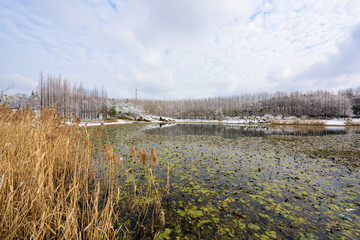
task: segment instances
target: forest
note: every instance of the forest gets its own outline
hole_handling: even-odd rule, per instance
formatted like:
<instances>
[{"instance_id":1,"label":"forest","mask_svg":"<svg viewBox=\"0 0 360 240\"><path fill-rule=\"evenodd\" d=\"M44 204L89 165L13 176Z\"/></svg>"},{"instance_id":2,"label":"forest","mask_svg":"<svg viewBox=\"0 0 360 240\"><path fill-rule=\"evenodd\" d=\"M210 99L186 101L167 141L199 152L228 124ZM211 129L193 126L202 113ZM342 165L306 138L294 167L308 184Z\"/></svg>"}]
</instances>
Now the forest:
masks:
<instances>
[{"instance_id":1,"label":"forest","mask_svg":"<svg viewBox=\"0 0 360 240\"><path fill-rule=\"evenodd\" d=\"M228 97L214 97L195 99L169 100L139 99L124 99L120 96L116 98L109 98L104 88L85 89L82 84L71 83L60 75L56 76L40 73L39 85L29 96L23 93L18 93L11 95L6 95L2 90L0 102L6 102L13 109L22 109L27 105L34 110L38 110L44 107L55 107L64 115L71 114L82 119L96 119L110 117L138 117L142 115L149 115L162 116L180 119L223 119L229 117L263 116L267 115L287 117L289 116L315 118L337 118L360 117L360 88L341 90L335 92L327 90L320 90L303 92L299 91L269 93L265 92L257 93L242 93Z\"/></svg>"},{"instance_id":2,"label":"forest","mask_svg":"<svg viewBox=\"0 0 360 240\"><path fill-rule=\"evenodd\" d=\"M66 79L62 79L61 75L56 76L48 74L45 78L44 73L40 73L39 83L37 87L29 96L23 93L16 93L12 95L1 94L0 102L5 102L13 109L20 109L25 108L27 104L31 110L39 110L44 107L56 108L61 113L65 116L71 114L82 119L98 119L107 116L108 113L107 106L108 99L106 90L102 87L99 91L96 87L93 89L88 89L84 88L82 83L77 85L76 83L72 84Z\"/></svg>"},{"instance_id":3,"label":"forest","mask_svg":"<svg viewBox=\"0 0 360 240\"><path fill-rule=\"evenodd\" d=\"M285 116L294 116L299 117L306 116L312 118L321 118L346 117L355 116L360 114L360 88L354 89L342 90L335 93L325 90L321 90L306 92L301 92L297 91L291 92L261 93L250 94L246 93L228 97L219 97L199 99L189 99L172 101L156 100L137 100L133 103L142 107L147 114L162 115L178 118L222 119L226 117L235 117L258 116L271 115L276 116L280 115Z\"/></svg>"}]
</instances>

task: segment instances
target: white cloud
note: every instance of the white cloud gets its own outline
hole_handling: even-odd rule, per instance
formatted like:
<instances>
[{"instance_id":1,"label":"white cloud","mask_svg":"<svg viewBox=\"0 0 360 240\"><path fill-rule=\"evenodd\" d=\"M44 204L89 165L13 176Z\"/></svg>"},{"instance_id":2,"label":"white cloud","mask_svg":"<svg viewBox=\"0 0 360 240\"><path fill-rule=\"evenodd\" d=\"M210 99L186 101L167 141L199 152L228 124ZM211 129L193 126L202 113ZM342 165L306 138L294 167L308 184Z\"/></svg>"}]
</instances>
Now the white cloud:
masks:
<instances>
[{"instance_id":1,"label":"white cloud","mask_svg":"<svg viewBox=\"0 0 360 240\"><path fill-rule=\"evenodd\" d=\"M12 94L18 91L22 92L29 93L33 90L36 90L37 84L37 82L25 77L18 74L10 74L6 75L1 75L0 78L0 90L2 90L9 89L5 92L8 94Z\"/></svg>"},{"instance_id":2,"label":"white cloud","mask_svg":"<svg viewBox=\"0 0 360 240\"><path fill-rule=\"evenodd\" d=\"M348 88L354 86L359 86L360 72L359 65L360 67L360 23L354 27L351 36L338 44L335 52L325 55L323 59L310 64L304 68L292 67L293 70L288 66L277 71L270 73L269 78L283 85L282 87L286 89L294 88L295 89L300 87L309 89L318 88L328 88L335 89Z\"/></svg>"},{"instance_id":3,"label":"white cloud","mask_svg":"<svg viewBox=\"0 0 360 240\"><path fill-rule=\"evenodd\" d=\"M343 57L347 50L350 54L355 46L347 39L356 23L360 22L360 4L357 0L315 1L291 1L285 0L263 1L242 1L232 0L220 1L192 0L172 1L157 0L107 1L33 1L26 4L22 2L6 0L0 3L0 74L5 75L20 75L37 82L40 71L56 74L60 73L70 81L82 82L87 88L104 85L110 96L129 98L134 96L135 88L138 88L139 96L149 98L181 98L231 95L246 92L292 90L296 87L307 89L314 87L323 88L355 87L358 83L350 80L357 76L353 70L358 62L356 58ZM333 67L331 72L326 71L325 61ZM311 78L309 74L310 69L318 75ZM343 72L337 78L335 72ZM0 79L2 87L6 80ZM297 78L297 85L291 80ZM300 78L303 73L306 78ZM324 68L323 74L319 69Z\"/></svg>"}]
</instances>

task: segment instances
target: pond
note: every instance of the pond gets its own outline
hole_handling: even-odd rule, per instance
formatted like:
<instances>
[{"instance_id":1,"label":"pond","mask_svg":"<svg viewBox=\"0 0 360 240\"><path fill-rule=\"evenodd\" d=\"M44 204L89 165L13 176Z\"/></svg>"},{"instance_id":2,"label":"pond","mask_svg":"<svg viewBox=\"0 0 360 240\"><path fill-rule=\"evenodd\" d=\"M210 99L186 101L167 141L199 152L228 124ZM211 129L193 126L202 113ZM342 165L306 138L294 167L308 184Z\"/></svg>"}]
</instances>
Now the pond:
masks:
<instances>
[{"instance_id":1,"label":"pond","mask_svg":"<svg viewBox=\"0 0 360 240\"><path fill-rule=\"evenodd\" d=\"M237 139L246 136L254 136L256 137L270 135L285 135L308 136L316 136L336 134L360 133L360 127L330 126L303 126L269 125L250 125L228 124L213 124L191 123L189 124L162 124L154 125L145 130L146 133L151 134L156 134L169 136L192 135L199 135L218 136L230 139Z\"/></svg>"},{"instance_id":2,"label":"pond","mask_svg":"<svg viewBox=\"0 0 360 240\"><path fill-rule=\"evenodd\" d=\"M167 127L150 124L134 124L132 125L100 127L105 141L114 145L114 149L124 160L123 170L131 168L132 176L140 186L143 180L145 168L134 163L128 152L130 147L143 148L149 153L151 148L155 147L160 163L155 166L156 180L161 188L165 188L167 177L168 162L170 167L170 192L168 198L164 196L161 203L166 217L165 226L155 224L155 230L160 232L157 239L340 239L360 239L360 176L359 171L360 147L360 134L349 130L321 133L317 130L305 134L291 133L284 135L271 135L272 128L253 129L249 132L245 128L237 126L227 126L199 125L195 131L193 125L180 125ZM152 239L155 234L148 229L154 229L154 222L150 220L142 223L147 232L141 238L148 239ZM281 134L288 132L282 128ZM139 238L133 234L132 238Z\"/></svg>"}]
</instances>

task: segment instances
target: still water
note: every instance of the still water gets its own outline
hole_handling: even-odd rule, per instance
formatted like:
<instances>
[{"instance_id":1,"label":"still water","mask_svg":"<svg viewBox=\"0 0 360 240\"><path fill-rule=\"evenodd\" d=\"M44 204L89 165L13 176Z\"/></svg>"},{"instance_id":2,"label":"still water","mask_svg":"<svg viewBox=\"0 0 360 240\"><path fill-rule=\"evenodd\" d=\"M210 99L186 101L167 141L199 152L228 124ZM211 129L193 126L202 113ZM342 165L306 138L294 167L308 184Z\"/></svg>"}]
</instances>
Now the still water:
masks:
<instances>
[{"instance_id":1,"label":"still water","mask_svg":"<svg viewBox=\"0 0 360 240\"><path fill-rule=\"evenodd\" d=\"M141 124L100 127L104 143L114 145L114 151L123 157L123 165L115 171L125 180L118 186L123 193L136 186L134 195L140 203L159 204L152 207L164 210L166 218L165 225L158 224L151 207L140 226L138 216L122 212L118 213L120 223L127 222L135 229L141 226L145 238L136 237L134 231L132 239L154 239L156 233L159 239L360 239L360 162L360 136L358 128L342 128L271 126L254 126L203 124L179 124L173 125ZM129 155L129 149L133 147L143 149L148 153L155 147L159 161L157 165L151 162L145 166L140 163L140 159ZM151 187L162 199L158 201L142 202L148 194L149 182ZM130 205L124 202L123 206Z\"/></svg>"},{"instance_id":2,"label":"still water","mask_svg":"<svg viewBox=\"0 0 360 240\"><path fill-rule=\"evenodd\" d=\"M170 136L197 135L218 136L229 139L236 139L247 136L248 137L261 137L269 135L282 135L305 136L316 136L355 133L360 133L360 127L345 127L341 126L337 127L313 126L286 126L256 125L249 126L230 124L159 124L151 127L145 130L146 133L151 134Z\"/></svg>"}]
</instances>

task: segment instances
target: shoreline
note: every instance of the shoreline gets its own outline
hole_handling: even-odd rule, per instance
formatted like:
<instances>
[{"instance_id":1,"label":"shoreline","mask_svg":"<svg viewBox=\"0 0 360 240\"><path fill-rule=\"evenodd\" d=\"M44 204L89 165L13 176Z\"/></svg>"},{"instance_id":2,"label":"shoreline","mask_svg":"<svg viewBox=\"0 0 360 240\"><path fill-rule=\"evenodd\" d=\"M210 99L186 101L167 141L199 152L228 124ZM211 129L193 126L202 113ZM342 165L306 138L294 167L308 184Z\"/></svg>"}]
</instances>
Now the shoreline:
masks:
<instances>
[{"instance_id":1,"label":"shoreline","mask_svg":"<svg viewBox=\"0 0 360 240\"><path fill-rule=\"evenodd\" d=\"M305 127L303 126L316 127L360 127L360 119L352 120L351 122L344 120L319 120L315 119L303 120L275 120L280 122L275 123L267 122L249 122L243 119L234 121L230 120L209 120L193 119L195 120L187 119L175 119L172 121L161 121L157 120L145 121L137 121L131 120L117 119L117 122L107 122L103 121L99 122L87 122L85 121L80 123L79 127L89 126L88 127L105 125L111 125L134 124L156 124L154 123L162 124L182 124L180 123L189 124L228 124L246 126L257 126L261 125L274 126L298 126Z\"/></svg>"}]
</instances>

